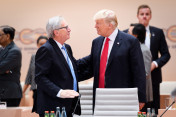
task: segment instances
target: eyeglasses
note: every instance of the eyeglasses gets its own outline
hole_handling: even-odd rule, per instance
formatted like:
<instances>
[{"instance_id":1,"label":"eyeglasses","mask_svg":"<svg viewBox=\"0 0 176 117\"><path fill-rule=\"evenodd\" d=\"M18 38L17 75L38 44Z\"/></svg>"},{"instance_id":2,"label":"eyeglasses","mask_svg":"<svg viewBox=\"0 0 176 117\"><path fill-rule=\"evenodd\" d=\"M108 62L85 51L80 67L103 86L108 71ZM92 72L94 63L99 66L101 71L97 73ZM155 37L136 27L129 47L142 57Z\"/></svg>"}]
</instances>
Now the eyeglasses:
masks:
<instances>
[{"instance_id":1,"label":"eyeglasses","mask_svg":"<svg viewBox=\"0 0 176 117\"><path fill-rule=\"evenodd\" d=\"M64 27L67 31L68 29L68 24L67 26L58 28L59 29L55 29L55 30L64 29Z\"/></svg>"},{"instance_id":2,"label":"eyeglasses","mask_svg":"<svg viewBox=\"0 0 176 117\"><path fill-rule=\"evenodd\" d=\"M3 33L1 34L0 35L0 36L7 35Z\"/></svg>"}]
</instances>

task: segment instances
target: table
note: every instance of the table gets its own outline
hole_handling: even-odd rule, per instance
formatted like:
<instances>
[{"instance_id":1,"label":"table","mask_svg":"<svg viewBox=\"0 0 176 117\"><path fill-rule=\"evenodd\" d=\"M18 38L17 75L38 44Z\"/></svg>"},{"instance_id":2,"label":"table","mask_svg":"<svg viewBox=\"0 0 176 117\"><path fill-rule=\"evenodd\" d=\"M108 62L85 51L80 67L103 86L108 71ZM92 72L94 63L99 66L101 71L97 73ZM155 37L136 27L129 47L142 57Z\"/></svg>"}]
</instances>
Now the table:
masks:
<instances>
[{"instance_id":1,"label":"table","mask_svg":"<svg viewBox=\"0 0 176 117\"><path fill-rule=\"evenodd\" d=\"M8 107L5 109L0 109L0 117L39 117L38 114L34 113L31 113L32 107Z\"/></svg>"},{"instance_id":2,"label":"table","mask_svg":"<svg viewBox=\"0 0 176 117\"><path fill-rule=\"evenodd\" d=\"M171 109L173 110L169 110L161 117L175 117L176 115L176 110ZM166 109L159 109L158 112L158 117L160 117L165 110Z\"/></svg>"}]
</instances>

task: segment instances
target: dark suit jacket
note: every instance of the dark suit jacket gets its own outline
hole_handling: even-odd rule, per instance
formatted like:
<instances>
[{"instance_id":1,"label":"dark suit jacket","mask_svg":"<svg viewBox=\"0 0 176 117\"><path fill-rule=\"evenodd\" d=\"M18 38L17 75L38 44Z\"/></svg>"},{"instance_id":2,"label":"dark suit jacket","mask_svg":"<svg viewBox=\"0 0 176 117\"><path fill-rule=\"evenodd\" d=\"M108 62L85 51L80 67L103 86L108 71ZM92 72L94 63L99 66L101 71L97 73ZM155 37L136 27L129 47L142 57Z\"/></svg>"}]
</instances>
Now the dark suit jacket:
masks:
<instances>
[{"instance_id":1,"label":"dark suit jacket","mask_svg":"<svg viewBox=\"0 0 176 117\"><path fill-rule=\"evenodd\" d=\"M54 40L50 38L44 45L40 47L36 54L35 65L36 65L35 72L35 80L37 84L37 113L42 114L44 114L44 111L48 110L49 111L55 111L58 106L61 108L65 106L67 113L69 113L73 112L73 110L76 104L77 99L65 99L59 98L56 96L58 92L62 89L73 89L73 78L69 67L60 49ZM72 55L72 51L70 46L66 44L66 48L71 61L72 61L76 76L77 78L77 72L75 63L74 59ZM76 112L78 114L80 114L80 106L78 106Z\"/></svg>"},{"instance_id":2,"label":"dark suit jacket","mask_svg":"<svg viewBox=\"0 0 176 117\"><path fill-rule=\"evenodd\" d=\"M108 61L105 74L105 88L128 88L137 87L138 89L139 97L139 101L141 102L145 102L146 100L146 81L144 63L141 50L140 45L138 40L132 36L123 32L119 31L117 36L114 42ZM95 102L95 92L97 87L98 89L99 77L100 56L103 43L105 37L101 36L93 40L92 46L91 53L89 56L85 57L82 59L78 60L78 63L80 68L78 69L86 69L88 66L90 73L84 77L90 77L92 74L94 77L94 83L93 87L94 99ZM82 67L84 66L85 68Z\"/></svg>"},{"instance_id":3,"label":"dark suit jacket","mask_svg":"<svg viewBox=\"0 0 176 117\"><path fill-rule=\"evenodd\" d=\"M13 41L4 49L5 50L0 51L0 98L5 99L17 98L21 98L22 96L22 89L20 83L20 78L21 62L22 54L21 56L21 51L16 45ZM6 71L11 71L8 73L6 73Z\"/></svg>"},{"instance_id":4,"label":"dark suit jacket","mask_svg":"<svg viewBox=\"0 0 176 117\"><path fill-rule=\"evenodd\" d=\"M157 28L152 26L149 26L150 34L151 32L150 48L152 55L152 60L157 62L158 66L158 68L157 68L151 72L152 78L152 83L154 84L158 84L162 82L162 78L161 67L166 64L169 60L170 59L170 55L167 44L165 38L165 36L162 29ZM161 57L159 57L159 52L161 55Z\"/></svg>"}]
</instances>

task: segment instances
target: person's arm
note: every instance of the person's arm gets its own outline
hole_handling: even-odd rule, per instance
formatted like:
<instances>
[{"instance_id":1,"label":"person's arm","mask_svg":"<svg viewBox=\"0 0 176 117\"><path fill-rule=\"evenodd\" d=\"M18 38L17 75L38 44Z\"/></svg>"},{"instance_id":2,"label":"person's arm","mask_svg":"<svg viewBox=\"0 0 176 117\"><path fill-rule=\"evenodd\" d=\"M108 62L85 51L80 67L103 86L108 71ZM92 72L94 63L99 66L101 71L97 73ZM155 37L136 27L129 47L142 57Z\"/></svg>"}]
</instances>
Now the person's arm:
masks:
<instances>
[{"instance_id":1,"label":"person's arm","mask_svg":"<svg viewBox=\"0 0 176 117\"><path fill-rule=\"evenodd\" d=\"M67 49L73 58L72 58L75 64L76 64L78 75L78 82L86 80L92 77L93 77L92 66L91 59L91 55L89 55L80 59L76 60L73 56L73 54L70 46L69 45L65 46L67 47Z\"/></svg>"},{"instance_id":2,"label":"person's arm","mask_svg":"<svg viewBox=\"0 0 176 117\"><path fill-rule=\"evenodd\" d=\"M163 34L163 30L160 29L158 33L159 33L159 37L158 38L160 39L159 44L159 52L161 56L159 57L161 58L159 58L155 60L154 60L157 64L159 66L155 66L157 65L153 63L155 62L152 62L151 69L152 72L155 68L160 67L160 68L166 64L169 60L170 59L170 55L167 44L164 33Z\"/></svg>"},{"instance_id":3,"label":"person's arm","mask_svg":"<svg viewBox=\"0 0 176 117\"><path fill-rule=\"evenodd\" d=\"M133 84L134 82L133 86L138 88L138 92L139 100L140 103L144 103L146 102L146 77L144 63L142 54L141 50L140 45L137 39L134 39L131 44L130 55L130 59L129 57L131 67L132 75L131 77L133 78ZM140 104L142 105L144 104Z\"/></svg>"},{"instance_id":4,"label":"person's arm","mask_svg":"<svg viewBox=\"0 0 176 117\"><path fill-rule=\"evenodd\" d=\"M15 68L18 64L16 61L17 59L21 59L21 52L18 50L16 49L12 49L8 51L7 55L0 63L0 74L9 73L13 73L13 71L10 71Z\"/></svg>"},{"instance_id":5,"label":"person's arm","mask_svg":"<svg viewBox=\"0 0 176 117\"><path fill-rule=\"evenodd\" d=\"M79 80L80 81L86 80L92 77L93 77L93 69L91 59L91 55L89 55L87 56L77 60L77 66L78 70Z\"/></svg>"},{"instance_id":6,"label":"person's arm","mask_svg":"<svg viewBox=\"0 0 176 117\"><path fill-rule=\"evenodd\" d=\"M29 86L29 84L25 84L23 88L22 94L23 93L24 95L26 91Z\"/></svg>"}]
</instances>

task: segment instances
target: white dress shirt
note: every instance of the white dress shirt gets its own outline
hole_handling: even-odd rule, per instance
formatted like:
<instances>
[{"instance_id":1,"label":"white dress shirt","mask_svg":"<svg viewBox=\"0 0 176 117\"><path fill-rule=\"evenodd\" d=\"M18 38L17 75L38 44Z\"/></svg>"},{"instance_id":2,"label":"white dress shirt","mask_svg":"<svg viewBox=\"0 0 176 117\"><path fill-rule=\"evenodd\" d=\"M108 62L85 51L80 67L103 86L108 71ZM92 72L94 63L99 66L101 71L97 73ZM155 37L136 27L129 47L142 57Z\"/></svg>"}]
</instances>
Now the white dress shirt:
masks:
<instances>
[{"instance_id":1,"label":"white dress shirt","mask_svg":"<svg viewBox=\"0 0 176 117\"><path fill-rule=\"evenodd\" d=\"M105 37L101 51L101 55L102 53L106 39L107 38L111 39L109 41L108 55L107 60L107 64L108 62L109 56L112 49L112 47L114 43L116 37L118 33L118 29L116 28L112 34L108 37ZM101 56L100 57L101 59Z\"/></svg>"},{"instance_id":2,"label":"white dress shirt","mask_svg":"<svg viewBox=\"0 0 176 117\"><path fill-rule=\"evenodd\" d=\"M146 33L145 44L150 50L150 48L151 34L149 28L149 24L146 28ZM158 65L156 61L153 61L153 62L156 66L157 69Z\"/></svg>"}]
</instances>

